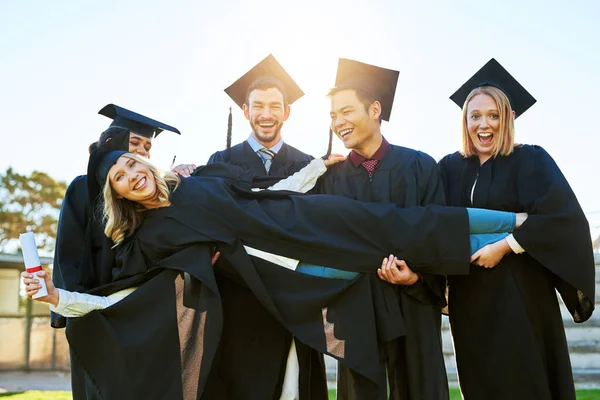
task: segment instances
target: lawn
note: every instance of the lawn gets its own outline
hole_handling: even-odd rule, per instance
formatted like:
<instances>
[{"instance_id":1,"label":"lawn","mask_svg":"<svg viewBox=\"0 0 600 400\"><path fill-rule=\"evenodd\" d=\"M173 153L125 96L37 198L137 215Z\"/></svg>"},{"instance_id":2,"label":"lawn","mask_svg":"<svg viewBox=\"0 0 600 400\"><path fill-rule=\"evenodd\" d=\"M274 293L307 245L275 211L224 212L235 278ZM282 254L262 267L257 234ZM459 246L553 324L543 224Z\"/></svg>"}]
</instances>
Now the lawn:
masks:
<instances>
[{"instance_id":1,"label":"lawn","mask_svg":"<svg viewBox=\"0 0 600 400\"><path fill-rule=\"evenodd\" d=\"M0 393L0 397L3 400L7 399L14 400L72 400L71 391L25 391L27 392L22 392Z\"/></svg>"},{"instance_id":2,"label":"lawn","mask_svg":"<svg viewBox=\"0 0 600 400\"><path fill-rule=\"evenodd\" d=\"M457 389L451 388L450 399L453 400L461 400L461 398L460 391ZM330 388L329 393L329 400L335 400L335 390ZM596 398L600 399L600 390L598 392L598 397ZM583 398L587 400L594 398L592 397L587 397L589 398ZM578 397L579 399L579 395L578 393Z\"/></svg>"},{"instance_id":3,"label":"lawn","mask_svg":"<svg viewBox=\"0 0 600 400\"><path fill-rule=\"evenodd\" d=\"M592 389L588 390L577 390L577 400L600 400L600 389ZM450 391L450 400L462 400L459 389L453 388ZM329 400L335 400L335 390L331 389L329 392Z\"/></svg>"},{"instance_id":4,"label":"lawn","mask_svg":"<svg viewBox=\"0 0 600 400\"><path fill-rule=\"evenodd\" d=\"M25 391L27 392L5 393L0 393L0 398L14 400L72 400L70 392L64 391ZM594 389L590 390L577 390L577 400L600 400L600 389ZM451 393L450 400L461 400L459 389L451 389ZM335 390L329 390L329 400L335 400Z\"/></svg>"}]
</instances>

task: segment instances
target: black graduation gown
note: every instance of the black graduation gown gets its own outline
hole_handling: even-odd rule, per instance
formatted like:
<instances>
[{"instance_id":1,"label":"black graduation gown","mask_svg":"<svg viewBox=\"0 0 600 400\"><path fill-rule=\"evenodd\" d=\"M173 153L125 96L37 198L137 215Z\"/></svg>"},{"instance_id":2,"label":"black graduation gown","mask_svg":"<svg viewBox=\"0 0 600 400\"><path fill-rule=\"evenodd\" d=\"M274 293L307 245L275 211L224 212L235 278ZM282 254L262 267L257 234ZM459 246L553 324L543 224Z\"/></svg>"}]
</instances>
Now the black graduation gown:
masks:
<instances>
[{"instance_id":1,"label":"black graduation gown","mask_svg":"<svg viewBox=\"0 0 600 400\"><path fill-rule=\"evenodd\" d=\"M301 152L295 148L285 143L282 146L279 152L273 157L271 166L268 175L265 169L262 159L255 153L247 140L228 149L214 153L209 159L207 165L217 162L223 162L228 164L235 165L245 170L253 172L255 176L263 176L267 175L285 178L293 174L301 169L309 163L314 157Z\"/></svg>"},{"instance_id":2,"label":"black graduation gown","mask_svg":"<svg viewBox=\"0 0 600 400\"><path fill-rule=\"evenodd\" d=\"M529 218L514 234L515 239L527 252L519 255L510 252L493 270L472 266L470 275L449 277L449 312L461 388L466 399L575 399L575 394L567 344L555 289L559 291L563 300L576 322L583 322L590 317L594 308L594 264L588 223L568 183L551 157L539 146L519 145L511 155L488 160L480 167L477 157L466 159L457 153L446 156L440 163L448 204L471 207L470 192L476 178L473 207L529 213Z\"/></svg>"},{"instance_id":3,"label":"black graduation gown","mask_svg":"<svg viewBox=\"0 0 600 400\"><path fill-rule=\"evenodd\" d=\"M235 275L218 280L225 315L222 346L219 350L219 358L213 370L215 376L210 380L213 385L219 382L227 382L228 397L239 399L247 398L278 399L282 389L285 367L292 336L241 282L236 282ZM311 353L307 347L296 341L300 367L300 399L327 399L327 387L324 362L321 355ZM234 165L251 172L258 177L267 175L262 159L255 153L246 140L226 150L214 153L207 163L222 162ZM273 159L268 175L285 179L305 166L314 158L284 143L281 149ZM224 262L219 262L217 266L222 267ZM245 334L240 335L241 329Z\"/></svg>"},{"instance_id":4,"label":"black graduation gown","mask_svg":"<svg viewBox=\"0 0 600 400\"><path fill-rule=\"evenodd\" d=\"M59 218L53 263L53 282L56 287L72 291L85 292L95 287L111 282L112 278L111 273L114 263L114 255L111 241L104 234L99 220L91 217L93 211L90 206L87 184L87 176L83 175L75 178L68 187L64 197ZM95 395L92 388L86 382L86 377L76 359L71 356L71 373L72 393L74 399L92 399ZM64 328L68 323L68 319L51 312L51 325L55 328Z\"/></svg>"},{"instance_id":5,"label":"black graduation gown","mask_svg":"<svg viewBox=\"0 0 600 400\"><path fill-rule=\"evenodd\" d=\"M83 175L75 178L68 187L64 197L59 218L53 265L53 282L56 287L72 291L85 292L95 287L103 285L112 281L112 269L115 264L115 255L112 249L112 242L104 235L103 228L98 217L92 216L98 211L98 206L90 206L87 184L87 176ZM57 328L64 327L64 318L52 313L52 325Z\"/></svg>"},{"instance_id":6,"label":"black graduation gown","mask_svg":"<svg viewBox=\"0 0 600 400\"><path fill-rule=\"evenodd\" d=\"M407 332L405 336L385 346L383 358L388 364L388 377L390 388L389 399L448 399L448 387L441 340L441 306L444 302L445 278L438 275L424 275L424 281L409 287L395 286L382 281L375 275L370 275L374 294L383 299L389 298L386 314L378 315L379 325L404 325ZM338 195L366 202L393 203L401 207L422 206L432 204L445 205L444 192L436 162L425 153L402 147L391 145L370 178L365 168L354 166L350 159L333 166L318 182L314 192ZM341 364L338 373L338 398L343 399L361 398L368 399L385 398L385 389L380 393L369 391L369 387L352 390L352 386L360 383L360 378L353 378L345 367Z\"/></svg>"},{"instance_id":7,"label":"black graduation gown","mask_svg":"<svg viewBox=\"0 0 600 400\"><path fill-rule=\"evenodd\" d=\"M298 338L316 350L331 355L376 383L382 372L376 345L379 334L376 329L374 308L386 305L373 304L369 281L362 276L351 282L308 276L258 260L251 260L241 244L322 265L359 272L374 272L383 255L393 253L412 262L413 268L426 272L447 262L456 270L468 268L469 251L467 214L465 210L445 207L402 209L389 204L366 204L335 196L301 196L278 192L250 193L248 180L232 172L231 167L216 164L200 169L201 176L184 179L172 196L172 206L148 211L135 236L122 247L123 264L114 270L115 283L94 292L103 294L148 281L124 300L108 308L74 320L68 333L75 354L104 398L200 398L223 398L210 395L206 386L211 363L215 356L222 323L219 292L210 263L210 243L217 242L224 257L270 313ZM189 273L187 288L183 278L176 271ZM398 337L402 332L389 333ZM426 255L422 247L430 248Z\"/></svg>"}]
</instances>

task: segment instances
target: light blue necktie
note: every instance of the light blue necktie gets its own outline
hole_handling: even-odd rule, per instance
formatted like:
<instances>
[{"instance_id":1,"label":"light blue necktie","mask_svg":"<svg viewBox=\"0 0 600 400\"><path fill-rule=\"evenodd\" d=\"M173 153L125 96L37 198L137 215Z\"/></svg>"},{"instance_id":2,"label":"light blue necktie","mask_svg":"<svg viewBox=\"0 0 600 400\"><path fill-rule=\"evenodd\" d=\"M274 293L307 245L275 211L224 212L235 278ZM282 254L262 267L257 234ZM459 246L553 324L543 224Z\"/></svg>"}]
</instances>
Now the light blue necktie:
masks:
<instances>
[{"instance_id":1,"label":"light blue necktie","mask_svg":"<svg viewBox=\"0 0 600 400\"><path fill-rule=\"evenodd\" d=\"M277 154L274 152L266 148L262 148L258 150L259 155L263 161L264 166L267 173L268 173L272 164L272 158Z\"/></svg>"}]
</instances>

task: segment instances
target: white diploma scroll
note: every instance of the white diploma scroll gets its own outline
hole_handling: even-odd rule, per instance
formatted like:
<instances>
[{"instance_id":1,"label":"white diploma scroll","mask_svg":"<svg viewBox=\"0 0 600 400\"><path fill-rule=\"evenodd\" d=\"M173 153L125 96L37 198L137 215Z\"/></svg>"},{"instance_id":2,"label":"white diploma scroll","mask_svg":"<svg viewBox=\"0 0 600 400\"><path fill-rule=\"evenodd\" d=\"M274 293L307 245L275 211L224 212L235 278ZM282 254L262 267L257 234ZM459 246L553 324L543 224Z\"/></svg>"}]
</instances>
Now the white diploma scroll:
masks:
<instances>
[{"instance_id":1,"label":"white diploma scroll","mask_svg":"<svg viewBox=\"0 0 600 400\"><path fill-rule=\"evenodd\" d=\"M36 276L38 272L42 271L41 263L39 257L34 235L31 231L27 233L20 234L20 240L25 267L27 272L32 274L39 279L39 283L42 287L40 289L32 298L34 299L48 295L46 284L43 278Z\"/></svg>"}]
</instances>

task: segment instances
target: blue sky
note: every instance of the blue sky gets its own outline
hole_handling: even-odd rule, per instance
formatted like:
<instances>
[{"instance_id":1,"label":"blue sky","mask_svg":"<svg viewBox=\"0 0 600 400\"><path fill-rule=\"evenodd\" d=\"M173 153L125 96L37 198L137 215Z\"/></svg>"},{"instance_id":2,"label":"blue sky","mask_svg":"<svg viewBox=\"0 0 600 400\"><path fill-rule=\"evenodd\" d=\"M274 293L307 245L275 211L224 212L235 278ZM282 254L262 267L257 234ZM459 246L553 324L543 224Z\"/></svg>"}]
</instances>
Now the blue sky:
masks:
<instances>
[{"instance_id":1,"label":"blue sky","mask_svg":"<svg viewBox=\"0 0 600 400\"><path fill-rule=\"evenodd\" d=\"M222 90L271 52L307 94L295 103L283 130L284 140L317 157L326 151L329 105L325 95L334 82L338 56L401 70L391 121L383 124L383 133L390 142L423 150L438 159L460 146L460 110L447 97L493 56L506 67L539 101L515 123L517 142L541 145L555 158L587 212L600 212L599 183L600 132L597 121L600 110L600 29L596 27L600 9L596 1L435 1L364 1L218 1L105 1L101 2L43 1L4 2L0 8L0 66L2 130L4 145L0 147L0 171L11 165L21 173L39 169L67 182L86 171L87 147L111 121L96 114L106 103L114 103L179 127L182 137L166 132L155 139L152 160L166 169L176 153L178 162L203 164L212 153L224 147L228 108L234 106L234 143L245 139L250 132L246 119ZM333 149L345 152L339 142Z\"/></svg>"}]
</instances>

